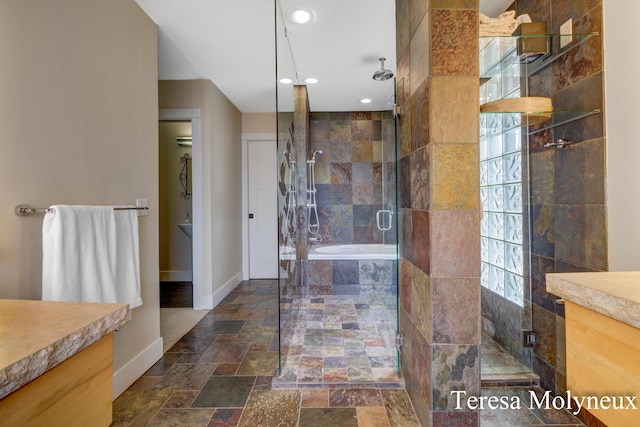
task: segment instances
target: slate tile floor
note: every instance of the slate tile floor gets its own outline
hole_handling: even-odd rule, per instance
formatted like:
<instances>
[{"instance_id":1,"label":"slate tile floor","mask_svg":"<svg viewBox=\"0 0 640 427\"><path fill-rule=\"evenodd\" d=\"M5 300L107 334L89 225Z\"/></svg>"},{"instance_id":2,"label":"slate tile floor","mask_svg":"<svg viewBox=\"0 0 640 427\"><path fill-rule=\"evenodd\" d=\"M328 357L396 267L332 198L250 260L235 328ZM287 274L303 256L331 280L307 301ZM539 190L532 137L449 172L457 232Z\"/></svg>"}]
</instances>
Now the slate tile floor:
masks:
<instances>
[{"instance_id":1,"label":"slate tile floor","mask_svg":"<svg viewBox=\"0 0 640 427\"><path fill-rule=\"evenodd\" d=\"M285 427L302 426L363 427L420 426L405 390L371 388L273 389L271 385L278 362L278 320L277 281L253 281L242 282L214 309L180 340L150 369L114 402L112 426L132 426Z\"/></svg>"},{"instance_id":2,"label":"slate tile floor","mask_svg":"<svg viewBox=\"0 0 640 427\"><path fill-rule=\"evenodd\" d=\"M319 387L369 387L404 388L404 380L398 375L395 336L397 318L396 297L380 295L326 295L309 298L284 298L281 316L283 351L282 375L275 379L273 388Z\"/></svg>"},{"instance_id":3,"label":"slate tile floor","mask_svg":"<svg viewBox=\"0 0 640 427\"><path fill-rule=\"evenodd\" d=\"M113 426L241 427L396 427L420 427L406 391L400 389L374 388L327 388L273 389L271 385L278 361L278 335L277 281L254 281L241 282L226 298L179 341L151 368L113 403ZM523 408L519 410L483 410L480 414L481 426L530 426L535 425L582 426L575 418L563 411L539 411ZM530 387L482 388L482 395L510 396L514 394L525 398L531 389L541 393L541 389Z\"/></svg>"}]
</instances>

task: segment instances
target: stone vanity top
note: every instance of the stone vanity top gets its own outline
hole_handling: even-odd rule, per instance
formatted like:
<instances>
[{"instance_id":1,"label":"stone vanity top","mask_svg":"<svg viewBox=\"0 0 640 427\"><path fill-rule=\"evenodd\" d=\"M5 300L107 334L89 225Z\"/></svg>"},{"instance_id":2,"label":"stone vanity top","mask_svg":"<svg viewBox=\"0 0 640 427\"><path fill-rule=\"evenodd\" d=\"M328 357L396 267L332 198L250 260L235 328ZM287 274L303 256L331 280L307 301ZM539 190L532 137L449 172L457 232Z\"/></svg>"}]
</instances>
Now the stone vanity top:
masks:
<instances>
[{"instance_id":1,"label":"stone vanity top","mask_svg":"<svg viewBox=\"0 0 640 427\"><path fill-rule=\"evenodd\" d=\"M0 300L0 399L18 389L120 327L131 320L127 304L119 304L39 301L32 300Z\"/></svg>"},{"instance_id":2,"label":"stone vanity top","mask_svg":"<svg viewBox=\"0 0 640 427\"><path fill-rule=\"evenodd\" d=\"M640 328L640 272L591 272L587 273L546 273L546 283L547 291L564 299L629 325Z\"/></svg>"}]
</instances>

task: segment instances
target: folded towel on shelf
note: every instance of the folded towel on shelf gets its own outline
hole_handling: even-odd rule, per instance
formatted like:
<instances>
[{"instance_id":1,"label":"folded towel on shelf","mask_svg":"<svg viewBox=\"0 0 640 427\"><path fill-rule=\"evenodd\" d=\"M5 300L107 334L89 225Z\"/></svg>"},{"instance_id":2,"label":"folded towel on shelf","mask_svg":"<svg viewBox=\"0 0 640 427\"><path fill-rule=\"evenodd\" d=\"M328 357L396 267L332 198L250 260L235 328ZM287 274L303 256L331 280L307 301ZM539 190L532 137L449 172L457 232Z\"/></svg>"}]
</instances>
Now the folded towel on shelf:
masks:
<instances>
[{"instance_id":1,"label":"folded towel on shelf","mask_svg":"<svg viewBox=\"0 0 640 427\"><path fill-rule=\"evenodd\" d=\"M46 213L43 222L43 267L42 300L62 301L128 303L131 309L141 305L140 291L137 217L135 211L116 211L110 206L85 206L53 205L51 213ZM128 213L134 216L135 224L130 215L119 213Z\"/></svg>"},{"instance_id":2,"label":"folded towel on shelf","mask_svg":"<svg viewBox=\"0 0 640 427\"><path fill-rule=\"evenodd\" d=\"M515 17L515 11L512 10L501 13L497 18L492 18L480 13L479 16L479 36L507 36L511 35L518 25L518 21Z\"/></svg>"},{"instance_id":3,"label":"folded towel on shelf","mask_svg":"<svg viewBox=\"0 0 640 427\"><path fill-rule=\"evenodd\" d=\"M502 13L497 17L493 18L479 12L479 20L480 24L489 25L511 21L511 20L515 19L516 14L515 10L509 10Z\"/></svg>"}]
</instances>

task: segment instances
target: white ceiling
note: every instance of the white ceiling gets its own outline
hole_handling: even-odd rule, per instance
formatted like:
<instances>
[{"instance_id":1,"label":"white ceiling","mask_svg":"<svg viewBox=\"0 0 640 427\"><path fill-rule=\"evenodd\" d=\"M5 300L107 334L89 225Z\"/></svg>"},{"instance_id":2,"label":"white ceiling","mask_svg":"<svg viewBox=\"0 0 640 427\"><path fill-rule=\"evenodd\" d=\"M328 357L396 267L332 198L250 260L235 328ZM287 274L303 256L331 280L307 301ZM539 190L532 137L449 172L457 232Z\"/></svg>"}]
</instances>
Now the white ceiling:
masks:
<instances>
[{"instance_id":1,"label":"white ceiling","mask_svg":"<svg viewBox=\"0 0 640 427\"><path fill-rule=\"evenodd\" d=\"M209 79L243 112L272 112L276 110L276 45L275 41L276 13L274 2L265 0L135 0L158 25L159 78L163 80L180 79ZM393 79L383 82L374 81L371 75L380 68L379 57L386 57L385 68L395 72L395 0L277 0L283 12L293 7L311 8L317 16L312 23L303 25L286 23L288 37L284 37L283 22L278 12L278 78L287 77L295 79L294 60L299 81L311 76L318 78L320 83L308 86L311 111L335 111L386 110L391 109L393 98ZM507 7L513 0L481 0L481 12L494 17ZM279 111L292 109L291 86L278 84ZM373 99L373 103L364 105L358 101L365 97Z\"/></svg>"}]
</instances>

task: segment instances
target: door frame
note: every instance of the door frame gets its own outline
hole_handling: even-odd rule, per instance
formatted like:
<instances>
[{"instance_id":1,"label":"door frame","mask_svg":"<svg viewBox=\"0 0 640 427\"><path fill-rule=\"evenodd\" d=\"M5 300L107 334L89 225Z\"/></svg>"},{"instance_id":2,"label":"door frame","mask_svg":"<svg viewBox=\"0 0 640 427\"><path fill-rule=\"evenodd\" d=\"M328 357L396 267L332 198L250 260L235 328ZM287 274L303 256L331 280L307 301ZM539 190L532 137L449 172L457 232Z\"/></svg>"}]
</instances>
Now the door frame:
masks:
<instances>
[{"instance_id":1,"label":"door frame","mask_svg":"<svg viewBox=\"0 0 640 427\"><path fill-rule=\"evenodd\" d=\"M212 225L211 221L210 198L205 188L206 180L202 178L204 169L203 164L202 122L200 109L159 109L158 121L168 121L173 120L190 121L192 126L192 221L193 226L192 247L192 256L193 270L192 274L193 294L193 310L213 309L213 301L211 297L207 298L203 295L203 283L212 283L212 267L203 262L206 259L212 259L211 236Z\"/></svg>"},{"instance_id":2,"label":"door frame","mask_svg":"<svg viewBox=\"0 0 640 427\"><path fill-rule=\"evenodd\" d=\"M276 154L277 152L277 134L273 133L250 133L246 134L242 133L242 213L243 217L242 226L242 270L243 280L249 280L249 221L248 217L249 213L249 196L248 159L248 143L255 141L276 141ZM274 170L274 174L277 174L277 170ZM274 197L278 196L274 193Z\"/></svg>"}]
</instances>

